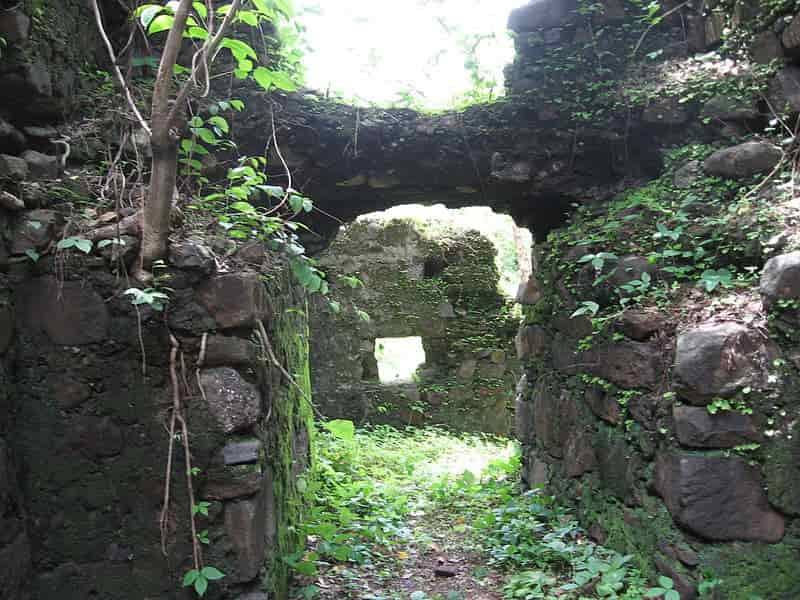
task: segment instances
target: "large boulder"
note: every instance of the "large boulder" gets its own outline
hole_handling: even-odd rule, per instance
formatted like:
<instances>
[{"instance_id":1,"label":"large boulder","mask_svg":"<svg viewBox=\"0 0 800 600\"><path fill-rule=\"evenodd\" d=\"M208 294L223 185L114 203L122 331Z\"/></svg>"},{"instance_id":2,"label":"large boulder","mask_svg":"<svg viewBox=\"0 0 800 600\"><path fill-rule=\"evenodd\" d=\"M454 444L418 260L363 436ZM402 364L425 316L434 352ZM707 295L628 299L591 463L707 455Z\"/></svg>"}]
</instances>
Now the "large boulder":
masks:
<instances>
[{"instance_id":1,"label":"large boulder","mask_svg":"<svg viewBox=\"0 0 800 600\"><path fill-rule=\"evenodd\" d=\"M770 171L778 164L783 155L782 151L771 143L763 141L750 141L715 152L704 161L704 169L708 174L733 179L750 177L759 173Z\"/></svg>"},{"instance_id":2,"label":"large boulder","mask_svg":"<svg viewBox=\"0 0 800 600\"><path fill-rule=\"evenodd\" d=\"M716 397L729 397L745 386L762 387L766 384L769 364L777 355L777 349L759 332L733 321L700 325L679 335L673 372L675 389L682 398L695 405L707 405Z\"/></svg>"},{"instance_id":3,"label":"large boulder","mask_svg":"<svg viewBox=\"0 0 800 600\"><path fill-rule=\"evenodd\" d=\"M526 5L512 11L508 23L509 29L516 32L527 32L558 27L571 23L578 16L575 12L578 7L577 0L533 0Z\"/></svg>"},{"instance_id":4,"label":"large boulder","mask_svg":"<svg viewBox=\"0 0 800 600\"><path fill-rule=\"evenodd\" d=\"M800 250L786 254L776 256L768 260L763 269L760 282L760 292L763 297L766 308L771 308L778 300L800 300Z\"/></svg>"},{"instance_id":5,"label":"large boulder","mask_svg":"<svg viewBox=\"0 0 800 600\"><path fill-rule=\"evenodd\" d=\"M705 407L685 406L675 406L673 412L678 440L683 446L698 448L729 448L744 444L758 442L762 440L761 434L753 418L735 411L726 411L711 415Z\"/></svg>"},{"instance_id":6,"label":"large boulder","mask_svg":"<svg viewBox=\"0 0 800 600\"><path fill-rule=\"evenodd\" d=\"M800 67L790 65L783 68L777 73L769 85L767 96L772 110L780 115L800 111Z\"/></svg>"},{"instance_id":7,"label":"large boulder","mask_svg":"<svg viewBox=\"0 0 800 600\"><path fill-rule=\"evenodd\" d=\"M774 543L783 539L785 526L783 517L772 509L762 488L761 478L757 469L738 457L722 457L682 454L662 454L657 457L654 479L654 488L664 500L671 515L676 522L702 538L712 541L760 541Z\"/></svg>"},{"instance_id":8,"label":"large boulder","mask_svg":"<svg viewBox=\"0 0 800 600\"><path fill-rule=\"evenodd\" d=\"M589 361L582 367L593 375L607 380L622 388L631 389L645 388L654 390L659 384L662 377L662 362L663 350L654 344L628 341L606 344L586 353Z\"/></svg>"}]
</instances>

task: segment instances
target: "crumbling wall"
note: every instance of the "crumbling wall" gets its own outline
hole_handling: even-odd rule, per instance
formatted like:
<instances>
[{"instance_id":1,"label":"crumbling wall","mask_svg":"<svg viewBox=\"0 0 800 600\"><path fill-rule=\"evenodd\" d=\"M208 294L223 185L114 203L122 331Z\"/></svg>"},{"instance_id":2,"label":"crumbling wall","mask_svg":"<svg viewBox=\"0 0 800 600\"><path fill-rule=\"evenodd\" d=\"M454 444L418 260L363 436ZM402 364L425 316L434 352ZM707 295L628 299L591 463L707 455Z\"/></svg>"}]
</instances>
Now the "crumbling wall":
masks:
<instances>
[{"instance_id":1,"label":"crumbling wall","mask_svg":"<svg viewBox=\"0 0 800 600\"><path fill-rule=\"evenodd\" d=\"M511 391L517 373L512 341L517 324L510 302L499 292L494 245L477 231L427 232L424 225L411 219L382 220L366 218L344 227L332 245L319 259L330 280L333 298L342 303L335 311L323 300L315 300L312 311L312 376L316 404L328 416L398 424L442 423L456 429L505 433L509 430ZM421 336L427 360L417 373L417 381L399 384L380 384L374 355L376 338ZM347 284L346 276L357 276L364 284L353 287Z\"/></svg>"}]
</instances>

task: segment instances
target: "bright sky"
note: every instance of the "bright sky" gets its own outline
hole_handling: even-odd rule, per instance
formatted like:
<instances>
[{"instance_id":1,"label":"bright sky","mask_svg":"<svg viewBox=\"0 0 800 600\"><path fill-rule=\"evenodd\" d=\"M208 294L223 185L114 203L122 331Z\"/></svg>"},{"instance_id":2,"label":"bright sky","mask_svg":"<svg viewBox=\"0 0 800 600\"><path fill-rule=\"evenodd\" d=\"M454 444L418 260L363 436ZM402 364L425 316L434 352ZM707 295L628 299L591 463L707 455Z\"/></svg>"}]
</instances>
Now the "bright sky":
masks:
<instances>
[{"instance_id":1,"label":"bright sky","mask_svg":"<svg viewBox=\"0 0 800 600\"><path fill-rule=\"evenodd\" d=\"M502 68L513 59L513 44L506 30L508 16L513 8L523 4L526 0L295 0L299 21L307 27L306 42L312 47L304 61L307 72L307 85L324 94L328 89L347 98L386 105L399 101L403 92L413 92L426 108L446 108L453 105L454 100L472 87L469 72L464 66L465 54L461 47L470 41L464 35L494 34L496 39L483 41L478 48L478 58L482 71L497 82L496 93L501 95L503 86Z\"/></svg>"}]
</instances>

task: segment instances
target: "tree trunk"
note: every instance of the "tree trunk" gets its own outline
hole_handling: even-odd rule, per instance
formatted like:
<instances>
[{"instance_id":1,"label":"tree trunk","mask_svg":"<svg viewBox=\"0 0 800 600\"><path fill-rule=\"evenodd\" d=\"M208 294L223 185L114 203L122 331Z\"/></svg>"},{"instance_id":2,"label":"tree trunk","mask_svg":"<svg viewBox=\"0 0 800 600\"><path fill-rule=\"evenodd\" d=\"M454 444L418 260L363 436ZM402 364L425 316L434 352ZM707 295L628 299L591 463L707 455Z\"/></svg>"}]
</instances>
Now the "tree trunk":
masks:
<instances>
[{"instance_id":1,"label":"tree trunk","mask_svg":"<svg viewBox=\"0 0 800 600\"><path fill-rule=\"evenodd\" d=\"M148 195L142 214L142 243L140 255L141 268L147 271L151 270L153 262L165 258L167 253L167 247L170 228L170 217L177 176L178 147L167 132L166 136L153 137L151 144L153 156L152 161L152 170Z\"/></svg>"}]
</instances>

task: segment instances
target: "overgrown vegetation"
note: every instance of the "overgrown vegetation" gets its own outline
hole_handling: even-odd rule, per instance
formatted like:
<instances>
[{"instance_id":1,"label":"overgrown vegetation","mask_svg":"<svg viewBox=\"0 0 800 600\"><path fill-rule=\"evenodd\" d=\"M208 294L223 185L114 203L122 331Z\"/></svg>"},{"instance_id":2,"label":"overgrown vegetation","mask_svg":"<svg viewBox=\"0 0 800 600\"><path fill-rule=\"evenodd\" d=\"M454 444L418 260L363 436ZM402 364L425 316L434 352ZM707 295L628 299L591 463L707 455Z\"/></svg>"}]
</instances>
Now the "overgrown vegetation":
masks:
<instances>
[{"instance_id":1,"label":"overgrown vegetation","mask_svg":"<svg viewBox=\"0 0 800 600\"><path fill-rule=\"evenodd\" d=\"M446 552L454 545L463 550L471 576L486 593L497 593L508 599L639 599L645 597L674 599L672 580L664 578L651 588L627 557L592 543L571 512L537 490L522 492L519 487L519 458L515 446L502 439L450 434L440 429L356 429L350 421L324 422L317 437L318 461L313 493L317 500L302 531L309 543L306 551L286 558L297 576L296 598L353 598L430 600L466 599L460 580L450 586L432 588L426 578L402 575L416 572L414 564Z\"/></svg>"}]
</instances>

